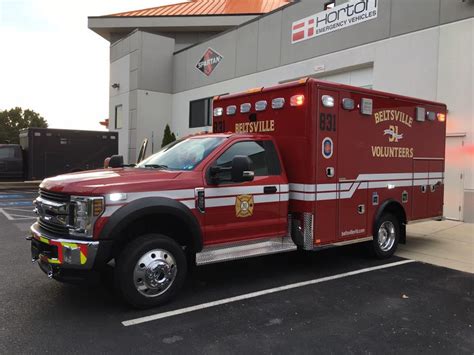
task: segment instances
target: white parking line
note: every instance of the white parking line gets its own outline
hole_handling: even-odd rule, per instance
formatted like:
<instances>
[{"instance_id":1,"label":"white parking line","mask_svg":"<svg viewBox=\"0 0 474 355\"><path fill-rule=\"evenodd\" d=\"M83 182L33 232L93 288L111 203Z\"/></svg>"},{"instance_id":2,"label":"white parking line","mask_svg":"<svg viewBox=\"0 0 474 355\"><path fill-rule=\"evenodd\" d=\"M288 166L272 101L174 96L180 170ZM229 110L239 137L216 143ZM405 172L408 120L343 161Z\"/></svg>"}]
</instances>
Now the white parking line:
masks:
<instances>
[{"instance_id":1,"label":"white parking line","mask_svg":"<svg viewBox=\"0 0 474 355\"><path fill-rule=\"evenodd\" d=\"M19 214L16 212L12 213L11 211L22 211L27 212L31 211L31 208L28 208L28 210L23 210L16 208L7 208L8 212L7 212L5 208L0 208L0 213L4 215L7 219L11 221L20 220L26 220L30 219L32 220L38 218L35 216L31 216L27 215Z\"/></svg>"},{"instance_id":2,"label":"white parking line","mask_svg":"<svg viewBox=\"0 0 474 355\"><path fill-rule=\"evenodd\" d=\"M123 326L131 326L170 317L217 306L244 300L270 294L324 282L343 278L382 269L389 268L414 262L416 260L403 260L396 262L357 270L330 276L311 280L268 289L245 294L238 296L228 298L201 304L184 308L152 315L125 321L122 322Z\"/></svg>"}]
</instances>

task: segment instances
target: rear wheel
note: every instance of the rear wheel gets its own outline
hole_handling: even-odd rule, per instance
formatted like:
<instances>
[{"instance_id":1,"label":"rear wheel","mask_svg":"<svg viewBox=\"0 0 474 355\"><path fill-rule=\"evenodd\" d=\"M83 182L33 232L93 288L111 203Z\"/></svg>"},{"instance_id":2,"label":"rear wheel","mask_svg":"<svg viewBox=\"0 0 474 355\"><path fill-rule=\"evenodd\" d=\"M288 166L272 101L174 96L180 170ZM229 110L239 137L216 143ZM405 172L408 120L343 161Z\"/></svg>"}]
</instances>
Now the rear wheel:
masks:
<instances>
[{"instance_id":1,"label":"rear wheel","mask_svg":"<svg viewBox=\"0 0 474 355\"><path fill-rule=\"evenodd\" d=\"M127 302L137 308L145 308L157 306L165 303L171 299L179 290L182 286L185 280L187 269L186 257L180 245L170 238L166 236L158 234L149 234L140 237L133 241L124 248L117 261L115 279L118 287Z\"/></svg>"},{"instance_id":2,"label":"rear wheel","mask_svg":"<svg viewBox=\"0 0 474 355\"><path fill-rule=\"evenodd\" d=\"M373 243L373 250L376 256L380 258L387 258L393 255L397 248L400 237L400 221L392 214L387 213L383 214L377 222L376 227L374 231Z\"/></svg>"}]
</instances>

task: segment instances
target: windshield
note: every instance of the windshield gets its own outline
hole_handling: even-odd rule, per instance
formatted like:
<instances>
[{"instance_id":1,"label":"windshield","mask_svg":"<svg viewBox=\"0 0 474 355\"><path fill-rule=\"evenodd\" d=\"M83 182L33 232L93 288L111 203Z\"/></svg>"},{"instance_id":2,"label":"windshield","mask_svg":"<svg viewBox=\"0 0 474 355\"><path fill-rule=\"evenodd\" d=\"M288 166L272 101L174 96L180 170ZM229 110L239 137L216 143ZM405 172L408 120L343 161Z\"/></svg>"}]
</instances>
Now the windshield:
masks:
<instances>
[{"instance_id":1,"label":"windshield","mask_svg":"<svg viewBox=\"0 0 474 355\"><path fill-rule=\"evenodd\" d=\"M160 151L144 160L135 166L138 168L154 168L172 170L192 170L216 148L222 143L225 138L223 137L205 137L197 138L189 138L173 142L160 150Z\"/></svg>"}]
</instances>

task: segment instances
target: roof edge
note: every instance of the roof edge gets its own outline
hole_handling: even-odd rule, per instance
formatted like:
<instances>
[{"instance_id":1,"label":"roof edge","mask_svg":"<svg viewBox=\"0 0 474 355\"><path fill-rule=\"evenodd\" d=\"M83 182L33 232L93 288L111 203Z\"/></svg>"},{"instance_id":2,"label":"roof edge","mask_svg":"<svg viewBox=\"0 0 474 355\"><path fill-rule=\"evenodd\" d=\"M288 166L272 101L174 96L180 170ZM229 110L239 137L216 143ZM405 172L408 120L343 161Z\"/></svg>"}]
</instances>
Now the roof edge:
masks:
<instances>
[{"instance_id":1,"label":"roof edge","mask_svg":"<svg viewBox=\"0 0 474 355\"><path fill-rule=\"evenodd\" d=\"M252 19L241 24L235 26L208 38L203 41L195 43L189 46L174 52L173 55L183 52L189 49L209 41L228 33L246 25L252 23L261 19L267 16L269 16L279 11L282 11L288 7L296 4L300 2L300 0L293 0L293 1L286 4L282 6L267 13L261 14L253 19Z\"/></svg>"},{"instance_id":2,"label":"roof edge","mask_svg":"<svg viewBox=\"0 0 474 355\"><path fill-rule=\"evenodd\" d=\"M118 19L141 18L176 18L199 17L225 17L248 16L258 16L262 15L263 16L270 13L261 12L263 13L250 13L228 14L209 14L187 15L163 15L155 16L157 15L151 16L114 16L110 15L100 16L88 16L88 19ZM280 9L287 6L286 4L280 8L272 11L272 12Z\"/></svg>"}]
</instances>

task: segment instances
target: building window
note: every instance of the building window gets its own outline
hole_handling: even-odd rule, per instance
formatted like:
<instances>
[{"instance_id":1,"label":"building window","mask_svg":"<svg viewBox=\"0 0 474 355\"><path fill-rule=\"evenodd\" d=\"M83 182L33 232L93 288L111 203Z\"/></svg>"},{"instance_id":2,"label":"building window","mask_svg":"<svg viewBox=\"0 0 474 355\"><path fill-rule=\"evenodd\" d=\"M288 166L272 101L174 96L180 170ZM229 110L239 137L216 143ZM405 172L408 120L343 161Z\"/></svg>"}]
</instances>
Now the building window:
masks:
<instances>
[{"instance_id":1,"label":"building window","mask_svg":"<svg viewBox=\"0 0 474 355\"><path fill-rule=\"evenodd\" d=\"M334 8L335 6L335 0L327 2L324 5L324 10L328 10Z\"/></svg>"},{"instance_id":2,"label":"building window","mask_svg":"<svg viewBox=\"0 0 474 355\"><path fill-rule=\"evenodd\" d=\"M115 129L121 129L123 124L123 120L122 105L119 105L115 106L115 119L114 117L115 123Z\"/></svg>"},{"instance_id":3,"label":"building window","mask_svg":"<svg viewBox=\"0 0 474 355\"><path fill-rule=\"evenodd\" d=\"M189 124L189 128L194 128L198 127L211 126L212 98L205 98L199 100L191 101L190 103Z\"/></svg>"}]
</instances>

